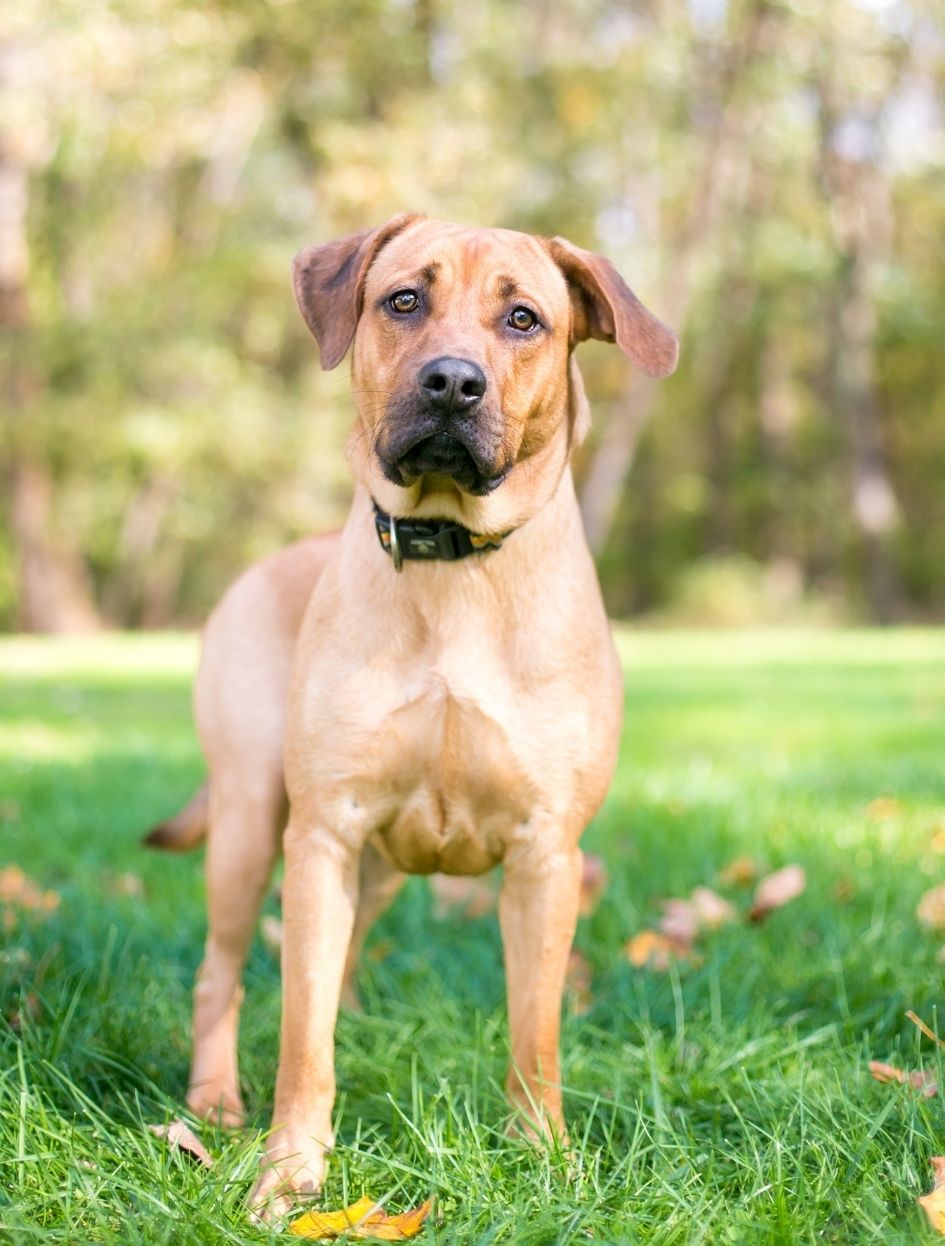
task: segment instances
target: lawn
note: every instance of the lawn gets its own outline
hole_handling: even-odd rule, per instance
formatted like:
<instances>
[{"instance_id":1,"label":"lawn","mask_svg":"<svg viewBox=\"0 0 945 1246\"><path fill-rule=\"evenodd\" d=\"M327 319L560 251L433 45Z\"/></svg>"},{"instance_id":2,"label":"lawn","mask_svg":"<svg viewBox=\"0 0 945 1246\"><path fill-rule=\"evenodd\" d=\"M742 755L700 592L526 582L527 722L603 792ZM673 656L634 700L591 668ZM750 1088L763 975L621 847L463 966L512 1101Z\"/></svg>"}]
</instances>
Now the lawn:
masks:
<instances>
[{"instance_id":1,"label":"lawn","mask_svg":"<svg viewBox=\"0 0 945 1246\"><path fill-rule=\"evenodd\" d=\"M563 1042L567 1108L576 1152L569 1170L557 1156L506 1139L504 1002L496 918L436 917L426 882L413 879L373 935L359 981L367 1012L339 1020L337 1144L324 1199L332 1207L369 1192L397 1211L436 1193L440 1221L418 1240L457 1243L851 1243L936 1241L914 1202L930 1186L929 1156L945 1152L942 1102L868 1077L868 1059L936 1069L945 1059L904 1016L911 1007L933 1027L942 993L941 936L922 929L914 914L922 892L944 880L945 730L945 632L750 635L621 633L629 708L619 775L585 845L606 859L611 883L577 938L594 971L592 1007L583 1015L567 1008ZM202 772L188 705L196 643L189 637L111 637L78 642L11 640L0 643L0 864L15 863L61 899L54 913L8 917L0 974L0 1238L13 1243L214 1243L270 1240L246 1222L243 1207L260 1142L256 1130L228 1135L200 1126L217 1164L208 1172L168 1152L144 1127L178 1112L187 1073L190 990L203 938L201 854L170 858L141 850L139 834L187 796ZM659 919L659 900L717 882L725 864L747 854L767 869L797 861L808 870L808 891L762 924L732 923L702 940L702 964L635 970L621 953L628 937ZM242 1034L243 1082L254 1125L264 1129L271 1106L278 1037L279 983L275 957L258 940L250 958ZM744 909L751 893L719 888Z\"/></svg>"}]
</instances>

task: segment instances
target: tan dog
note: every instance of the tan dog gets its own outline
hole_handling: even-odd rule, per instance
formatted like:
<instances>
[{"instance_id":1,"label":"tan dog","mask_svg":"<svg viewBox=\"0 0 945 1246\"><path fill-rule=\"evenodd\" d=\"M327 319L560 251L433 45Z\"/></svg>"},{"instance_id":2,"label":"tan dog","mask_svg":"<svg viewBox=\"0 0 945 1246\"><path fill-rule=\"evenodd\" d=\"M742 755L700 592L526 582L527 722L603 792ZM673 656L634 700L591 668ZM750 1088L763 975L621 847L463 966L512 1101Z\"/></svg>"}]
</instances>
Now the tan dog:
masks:
<instances>
[{"instance_id":1,"label":"tan dog","mask_svg":"<svg viewBox=\"0 0 945 1246\"><path fill-rule=\"evenodd\" d=\"M581 834L604 798L615 763L623 700L621 675L575 498L568 460L589 419L573 347L589 337L615 342L644 372L665 376L676 366L676 337L646 310L607 261L562 241L401 216L377 229L303 251L294 263L295 294L327 368L337 366L353 341L353 387L358 412L347 455L358 487L342 533L301 542L253 567L230 589L208 622L196 691L196 718L209 769L208 938L196 989L190 1108L235 1123L242 1119L236 1049L242 966L280 844L285 855L282 1037L272 1135L252 1203L269 1215L287 1209L291 1194L319 1189L332 1136L333 1026L366 932L409 872L475 875L504 864L500 908L511 1030L510 1098L527 1130L564 1135L558 1053L560 1003L579 904ZM201 836L200 798L152 836L165 846L187 846ZM283 835L286 793L292 810Z\"/></svg>"}]
</instances>

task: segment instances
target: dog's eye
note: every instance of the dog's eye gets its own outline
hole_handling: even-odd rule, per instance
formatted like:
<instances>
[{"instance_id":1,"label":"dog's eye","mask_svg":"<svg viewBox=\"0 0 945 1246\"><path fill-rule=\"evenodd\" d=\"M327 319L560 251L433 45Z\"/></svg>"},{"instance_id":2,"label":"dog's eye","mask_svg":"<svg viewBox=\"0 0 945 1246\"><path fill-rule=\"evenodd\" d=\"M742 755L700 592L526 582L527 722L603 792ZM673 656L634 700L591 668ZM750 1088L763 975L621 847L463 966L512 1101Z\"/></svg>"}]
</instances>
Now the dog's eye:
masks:
<instances>
[{"instance_id":1,"label":"dog's eye","mask_svg":"<svg viewBox=\"0 0 945 1246\"><path fill-rule=\"evenodd\" d=\"M513 309L509 315L507 323L513 328L521 332L528 332L535 328L538 324L538 320L535 314L528 308L521 306Z\"/></svg>"},{"instance_id":2,"label":"dog's eye","mask_svg":"<svg viewBox=\"0 0 945 1246\"><path fill-rule=\"evenodd\" d=\"M416 310L419 306L419 297L415 291L411 290L401 290L390 296L388 300L389 305L397 314L408 314Z\"/></svg>"}]
</instances>

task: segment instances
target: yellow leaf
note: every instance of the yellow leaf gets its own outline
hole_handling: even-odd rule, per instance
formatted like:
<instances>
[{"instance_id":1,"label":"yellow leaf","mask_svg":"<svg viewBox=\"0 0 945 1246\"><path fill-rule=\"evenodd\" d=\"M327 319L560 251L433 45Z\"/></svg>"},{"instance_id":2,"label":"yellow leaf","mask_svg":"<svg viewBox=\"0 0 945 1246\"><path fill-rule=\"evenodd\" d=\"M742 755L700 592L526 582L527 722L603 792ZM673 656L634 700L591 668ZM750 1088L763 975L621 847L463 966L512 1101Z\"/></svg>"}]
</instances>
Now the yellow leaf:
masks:
<instances>
[{"instance_id":1,"label":"yellow leaf","mask_svg":"<svg viewBox=\"0 0 945 1246\"><path fill-rule=\"evenodd\" d=\"M932 1227L941 1235L945 1236L945 1157L937 1156L931 1158L930 1162L932 1166L934 1175L934 1183L932 1191L928 1194L919 1197L917 1201L925 1213Z\"/></svg>"},{"instance_id":2,"label":"yellow leaf","mask_svg":"<svg viewBox=\"0 0 945 1246\"><path fill-rule=\"evenodd\" d=\"M387 1215L371 1198L363 1197L345 1209L332 1212L307 1212L289 1226L293 1235L310 1239L333 1239L343 1235L352 1238L397 1241L407 1240L419 1233L432 1208L432 1199L428 1199L419 1207L399 1214Z\"/></svg>"},{"instance_id":3,"label":"yellow leaf","mask_svg":"<svg viewBox=\"0 0 945 1246\"><path fill-rule=\"evenodd\" d=\"M754 881L757 875L757 868L755 863L751 858L743 856L735 859L722 869L719 875L720 882L725 886L748 886Z\"/></svg>"},{"instance_id":4,"label":"yellow leaf","mask_svg":"<svg viewBox=\"0 0 945 1246\"><path fill-rule=\"evenodd\" d=\"M415 1236L419 1233L432 1208L432 1199L428 1199L418 1208L392 1216L385 1216L381 1212L378 1218L370 1216L357 1231L358 1236L369 1237L387 1241L396 1241L405 1240Z\"/></svg>"},{"instance_id":5,"label":"yellow leaf","mask_svg":"<svg viewBox=\"0 0 945 1246\"><path fill-rule=\"evenodd\" d=\"M358 1225L376 1208L375 1201L368 1197L363 1197L344 1209L332 1212L311 1211L304 1214L290 1225L290 1232L294 1235L307 1238L336 1237Z\"/></svg>"},{"instance_id":6,"label":"yellow leaf","mask_svg":"<svg viewBox=\"0 0 945 1246\"><path fill-rule=\"evenodd\" d=\"M873 821L882 821L898 817L903 810L900 801L895 798L882 796L874 799L867 805L866 812L867 817Z\"/></svg>"},{"instance_id":7,"label":"yellow leaf","mask_svg":"<svg viewBox=\"0 0 945 1246\"><path fill-rule=\"evenodd\" d=\"M939 885L924 893L917 907L917 917L921 923L931 929L938 930L945 929L945 885Z\"/></svg>"}]
</instances>

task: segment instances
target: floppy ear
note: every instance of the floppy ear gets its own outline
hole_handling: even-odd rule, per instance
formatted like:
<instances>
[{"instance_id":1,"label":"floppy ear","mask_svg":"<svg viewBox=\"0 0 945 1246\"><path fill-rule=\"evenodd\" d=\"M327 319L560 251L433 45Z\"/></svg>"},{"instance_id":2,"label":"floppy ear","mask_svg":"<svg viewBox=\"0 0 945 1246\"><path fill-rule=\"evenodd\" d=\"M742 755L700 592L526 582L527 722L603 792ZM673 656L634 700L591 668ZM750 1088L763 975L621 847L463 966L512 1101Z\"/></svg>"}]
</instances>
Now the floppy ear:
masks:
<instances>
[{"instance_id":1,"label":"floppy ear","mask_svg":"<svg viewBox=\"0 0 945 1246\"><path fill-rule=\"evenodd\" d=\"M304 248L293 260L293 285L298 306L307 325L319 345L322 367L328 371L340 363L352 341L362 309L364 280L371 263L384 245L419 217L405 213L394 217L378 228L349 235L326 244Z\"/></svg>"},{"instance_id":2,"label":"floppy ear","mask_svg":"<svg viewBox=\"0 0 945 1246\"><path fill-rule=\"evenodd\" d=\"M678 340L672 331L644 307L610 262L597 254L582 249L557 236L548 243L552 255L568 281L574 310L574 342L593 338L617 344L623 353L649 376L665 377L674 371L678 357Z\"/></svg>"}]
</instances>

